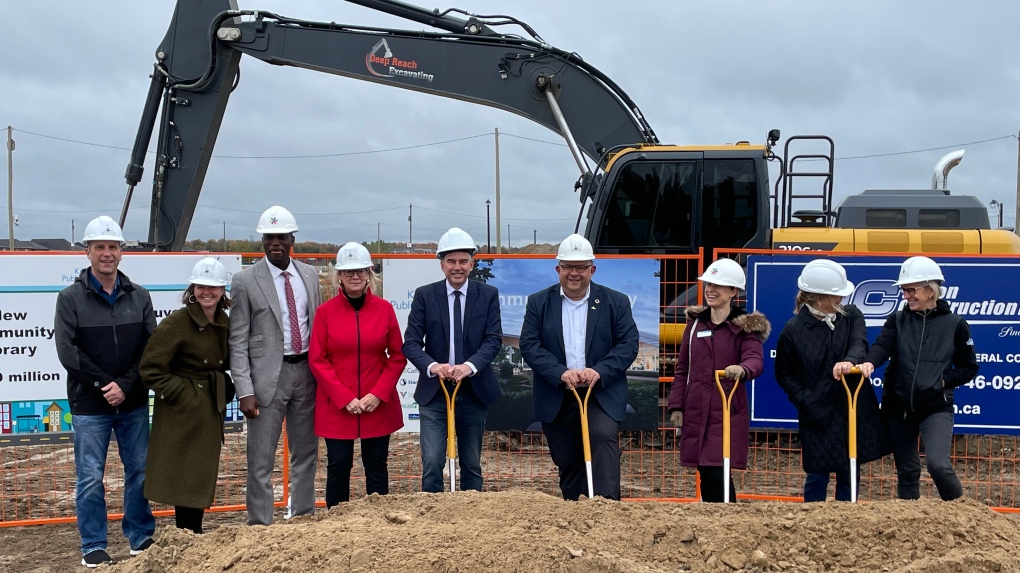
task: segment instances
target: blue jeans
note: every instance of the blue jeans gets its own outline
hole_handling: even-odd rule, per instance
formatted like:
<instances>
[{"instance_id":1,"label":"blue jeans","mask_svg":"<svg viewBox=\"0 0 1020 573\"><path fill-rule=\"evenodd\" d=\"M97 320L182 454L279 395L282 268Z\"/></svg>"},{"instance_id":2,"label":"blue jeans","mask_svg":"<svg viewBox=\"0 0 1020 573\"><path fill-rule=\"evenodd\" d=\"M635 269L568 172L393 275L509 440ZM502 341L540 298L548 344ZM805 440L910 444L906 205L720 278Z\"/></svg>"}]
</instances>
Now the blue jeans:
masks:
<instances>
[{"instance_id":1,"label":"blue jeans","mask_svg":"<svg viewBox=\"0 0 1020 573\"><path fill-rule=\"evenodd\" d=\"M457 445L456 455L459 459L460 490L482 490L483 482L480 459L487 407L481 402L470 388L468 383L462 385L457 394L455 406L455 430ZM444 492L444 475L447 464L447 416L445 398L441 390L428 404L419 404L420 422L420 443L423 467L422 492Z\"/></svg>"},{"instance_id":2,"label":"blue jeans","mask_svg":"<svg viewBox=\"0 0 1020 573\"><path fill-rule=\"evenodd\" d=\"M830 479L830 473L807 473L804 485L804 502L824 502L826 499L828 486ZM851 501L851 481L850 470L835 472L836 476L835 500L839 501ZM857 482L859 491L860 475L860 469L858 466L857 471Z\"/></svg>"},{"instance_id":3,"label":"blue jeans","mask_svg":"<svg viewBox=\"0 0 1020 573\"><path fill-rule=\"evenodd\" d=\"M124 515L121 528L133 550L154 534L155 521L148 502L143 495L144 478L149 432L148 407L140 407L128 412L109 415L72 415L76 474L76 493L75 497L77 522L82 542L81 549L83 554L107 548L107 508L103 481L111 433L116 436L120 458L124 466Z\"/></svg>"}]
</instances>

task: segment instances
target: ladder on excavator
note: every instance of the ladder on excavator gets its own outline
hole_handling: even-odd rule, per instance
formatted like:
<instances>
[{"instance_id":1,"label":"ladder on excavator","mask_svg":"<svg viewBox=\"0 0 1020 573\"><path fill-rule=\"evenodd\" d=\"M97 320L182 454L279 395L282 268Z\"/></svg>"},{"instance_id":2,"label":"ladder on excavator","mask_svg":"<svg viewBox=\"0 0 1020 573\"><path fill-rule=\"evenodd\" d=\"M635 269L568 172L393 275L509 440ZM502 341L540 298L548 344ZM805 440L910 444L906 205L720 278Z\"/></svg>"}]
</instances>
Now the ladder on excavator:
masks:
<instances>
[{"instance_id":1,"label":"ladder on excavator","mask_svg":"<svg viewBox=\"0 0 1020 573\"><path fill-rule=\"evenodd\" d=\"M773 205L772 222L773 228L781 228L802 226L827 227L833 222L836 214L832 204L834 156L834 143L831 137L820 135L796 135L788 138L784 144L783 155L780 159L781 175L775 182L774 191L770 196ZM799 148L807 147L807 143L814 142L813 148L819 148L818 142L824 144L826 153L791 153L791 144L800 143L792 147ZM810 185L809 181L801 181L795 189L795 182L800 179L814 180L815 185ZM818 207L814 209L803 209L805 203ZM805 163L816 165L821 164L819 168L804 167ZM800 193L806 184L809 189ZM819 179L821 184L817 185Z\"/></svg>"}]
</instances>

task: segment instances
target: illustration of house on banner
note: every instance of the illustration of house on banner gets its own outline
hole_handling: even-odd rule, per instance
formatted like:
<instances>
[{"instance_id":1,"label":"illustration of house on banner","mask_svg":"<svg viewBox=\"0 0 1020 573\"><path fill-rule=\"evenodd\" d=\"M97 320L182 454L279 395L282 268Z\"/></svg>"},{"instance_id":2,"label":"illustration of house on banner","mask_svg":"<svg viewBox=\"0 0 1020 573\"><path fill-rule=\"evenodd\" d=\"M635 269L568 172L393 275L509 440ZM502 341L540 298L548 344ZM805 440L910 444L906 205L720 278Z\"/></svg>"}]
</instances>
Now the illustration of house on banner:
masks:
<instances>
[{"instance_id":1,"label":"illustration of house on banner","mask_svg":"<svg viewBox=\"0 0 1020 573\"><path fill-rule=\"evenodd\" d=\"M46 410L46 414L44 426L44 431L51 432L56 432L64 430L62 422L63 418L63 410L57 402L53 402Z\"/></svg>"}]
</instances>

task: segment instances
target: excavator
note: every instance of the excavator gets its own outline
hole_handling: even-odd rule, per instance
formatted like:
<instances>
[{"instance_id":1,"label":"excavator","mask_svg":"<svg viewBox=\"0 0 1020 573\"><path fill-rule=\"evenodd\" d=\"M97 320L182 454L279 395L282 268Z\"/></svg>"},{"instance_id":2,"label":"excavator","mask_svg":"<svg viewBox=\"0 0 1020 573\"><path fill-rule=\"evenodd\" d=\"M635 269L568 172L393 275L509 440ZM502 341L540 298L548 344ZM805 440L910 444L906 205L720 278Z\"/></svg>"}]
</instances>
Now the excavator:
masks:
<instances>
[{"instance_id":1,"label":"excavator","mask_svg":"<svg viewBox=\"0 0 1020 573\"><path fill-rule=\"evenodd\" d=\"M240 61L243 54L273 65L298 67L503 109L538 123L561 135L580 173L574 187L582 204L574 230L581 229L599 253L690 254L702 251L708 260L716 249L763 248L818 251L1005 253L1020 252L1020 238L1008 231L990 229L987 212L976 198L949 194L944 178L963 156L950 155L938 166L931 190L870 190L833 205L832 188L836 146L827 135L790 136L778 155L779 129L767 132L765 144L663 145L634 101L610 78L576 54L552 46L529 25L511 16L473 14L458 9L430 10L395 0L346 0L352 3L424 25L437 31L404 30L302 20L263 11L238 9L234 0L178 0L167 34L159 45L143 112L125 176L128 188L119 221L123 225L135 186L142 180L144 159L157 121L158 129L147 249L181 251L191 223L230 95L240 84ZM663 261L661 272L663 311L660 342L674 348L683 330L683 310L697 294L684 285L692 270ZM774 187L770 187L769 163L780 169Z\"/></svg>"}]
</instances>

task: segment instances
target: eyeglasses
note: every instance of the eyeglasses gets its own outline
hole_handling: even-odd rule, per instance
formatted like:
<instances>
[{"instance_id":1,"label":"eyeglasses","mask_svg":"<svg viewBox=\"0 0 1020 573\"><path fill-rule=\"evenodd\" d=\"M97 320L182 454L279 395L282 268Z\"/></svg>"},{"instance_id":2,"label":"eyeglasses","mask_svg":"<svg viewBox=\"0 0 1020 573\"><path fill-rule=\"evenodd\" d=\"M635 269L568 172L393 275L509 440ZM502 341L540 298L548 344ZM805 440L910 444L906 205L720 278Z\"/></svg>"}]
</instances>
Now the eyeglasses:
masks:
<instances>
[{"instance_id":1,"label":"eyeglasses","mask_svg":"<svg viewBox=\"0 0 1020 573\"><path fill-rule=\"evenodd\" d=\"M565 272L569 273L574 272L583 273L587 271L594 266L590 264L586 265L566 265L562 264L558 266Z\"/></svg>"},{"instance_id":2,"label":"eyeglasses","mask_svg":"<svg viewBox=\"0 0 1020 573\"><path fill-rule=\"evenodd\" d=\"M368 269L358 269L354 270L342 270L343 276L350 278L355 276L362 277L366 277L368 273Z\"/></svg>"},{"instance_id":3,"label":"eyeglasses","mask_svg":"<svg viewBox=\"0 0 1020 573\"><path fill-rule=\"evenodd\" d=\"M931 288L927 285L920 287L901 287L901 291L905 294L913 297L918 289Z\"/></svg>"}]
</instances>

